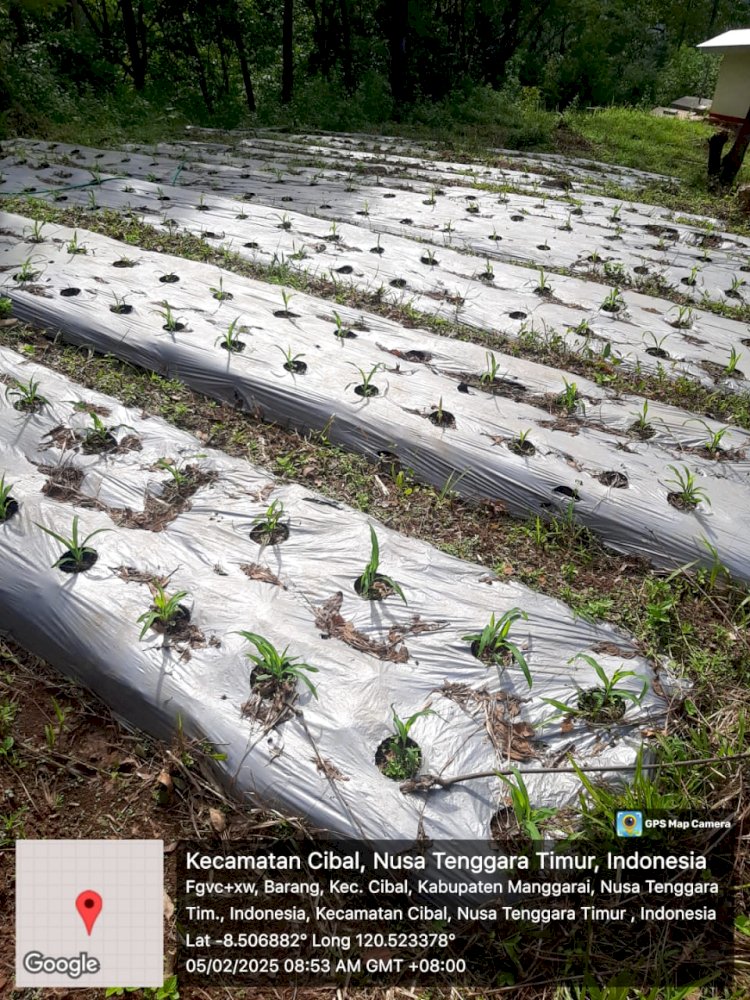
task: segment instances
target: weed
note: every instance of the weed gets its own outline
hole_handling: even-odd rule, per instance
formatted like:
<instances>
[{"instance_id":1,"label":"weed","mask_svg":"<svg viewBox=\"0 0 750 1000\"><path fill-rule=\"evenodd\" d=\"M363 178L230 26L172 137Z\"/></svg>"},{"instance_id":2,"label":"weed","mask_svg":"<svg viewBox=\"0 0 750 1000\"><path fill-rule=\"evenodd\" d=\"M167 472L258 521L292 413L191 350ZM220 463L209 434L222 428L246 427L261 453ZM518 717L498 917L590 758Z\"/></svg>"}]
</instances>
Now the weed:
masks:
<instances>
[{"instance_id":1,"label":"weed","mask_svg":"<svg viewBox=\"0 0 750 1000\"><path fill-rule=\"evenodd\" d=\"M237 634L256 647L256 653L246 652L245 656L255 665L254 681L262 686L269 686L273 688L283 687L291 682L301 680L308 688L317 699L317 690L306 673L318 673L320 668L299 661L298 657L287 656L288 646L280 653L270 641L255 633L247 631L239 631Z\"/></svg>"},{"instance_id":2,"label":"weed","mask_svg":"<svg viewBox=\"0 0 750 1000\"><path fill-rule=\"evenodd\" d=\"M527 787L521 773L516 766L512 767L513 778L499 773L497 775L509 789L514 814L519 828L532 840L542 839L541 824L557 814L557 809L553 807L536 807L532 806Z\"/></svg>"},{"instance_id":3,"label":"weed","mask_svg":"<svg viewBox=\"0 0 750 1000\"><path fill-rule=\"evenodd\" d=\"M180 601L188 595L188 591L180 591L169 597L164 587L158 583L154 585L155 589L152 608L137 618L137 624L144 624L138 639L142 639L148 630L158 622L163 632L180 619L184 613Z\"/></svg>"},{"instance_id":4,"label":"weed","mask_svg":"<svg viewBox=\"0 0 750 1000\"><path fill-rule=\"evenodd\" d=\"M509 640L509 633L514 623L520 619L528 620L528 614L517 608L512 608L496 620L493 612L488 623L480 632L462 636L462 641L472 643L472 653L479 659L488 660L492 663L504 663L510 658L515 661L522 671L531 690L533 683L533 679L527 662L519 647Z\"/></svg>"},{"instance_id":5,"label":"weed","mask_svg":"<svg viewBox=\"0 0 750 1000\"><path fill-rule=\"evenodd\" d=\"M62 544L66 551L52 564L52 568L65 566L77 572L90 567L92 556L96 556L96 552L88 544L92 538L99 534L112 530L106 528L98 529L81 539L78 532L79 518L76 514L73 519L70 538L58 533L35 522L36 526Z\"/></svg>"},{"instance_id":6,"label":"weed","mask_svg":"<svg viewBox=\"0 0 750 1000\"><path fill-rule=\"evenodd\" d=\"M0 296L0 320L8 318L12 315L12 300L5 296Z\"/></svg>"},{"instance_id":7,"label":"weed","mask_svg":"<svg viewBox=\"0 0 750 1000\"><path fill-rule=\"evenodd\" d=\"M30 378L28 383L24 383L19 380L14 380L11 386L7 388L5 394L6 398L17 397L17 401L14 405L17 410L35 411L44 405L48 403L47 399L39 393L39 389L40 383L32 378Z\"/></svg>"},{"instance_id":8,"label":"weed","mask_svg":"<svg viewBox=\"0 0 750 1000\"><path fill-rule=\"evenodd\" d=\"M403 602L408 604L403 591L398 583L391 578L378 572L380 561L379 544L375 529L370 525L371 547L371 552L369 560L364 570L355 582L355 590L364 598L370 600L383 600L392 592L399 596Z\"/></svg>"},{"instance_id":9,"label":"weed","mask_svg":"<svg viewBox=\"0 0 750 1000\"><path fill-rule=\"evenodd\" d=\"M675 478L666 480L667 484L673 485L678 488L667 497L675 505L686 508L696 508L701 501L711 505L711 501L703 488L696 486L696 476L684 465L682 473L674 464L667 467L674 472Z\"/></svg>"}]
</instances>

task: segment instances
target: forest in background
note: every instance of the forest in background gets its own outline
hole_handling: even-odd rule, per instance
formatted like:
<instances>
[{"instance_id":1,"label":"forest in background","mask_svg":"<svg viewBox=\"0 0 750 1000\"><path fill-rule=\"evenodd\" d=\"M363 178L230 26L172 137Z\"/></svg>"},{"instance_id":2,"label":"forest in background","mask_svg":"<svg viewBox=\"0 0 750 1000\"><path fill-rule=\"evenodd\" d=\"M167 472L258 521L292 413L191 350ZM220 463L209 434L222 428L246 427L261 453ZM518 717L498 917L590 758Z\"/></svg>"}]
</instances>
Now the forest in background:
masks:
<instances>
[{"instance_id":1,"label":"forest in background","mask_svg":"<svg viewBox=\"0 0 750 1000\"><path fill-rule=\"evenodd\" d=\"M230 128L245 122L338 129L374 128L390 122L440 127L460 123L502 127L504 143L520 147L544 146L550 113L613 105L650 106L687 94L711 95L719 60L695 50L695 44L722 31L750 23L748 0L213 0L0 0L0 135L59 135L59 124L80 125L84 131L99 123L101 132L133 134L133 126L149 130L155 118Z\"/></svg>"}]
</instances>

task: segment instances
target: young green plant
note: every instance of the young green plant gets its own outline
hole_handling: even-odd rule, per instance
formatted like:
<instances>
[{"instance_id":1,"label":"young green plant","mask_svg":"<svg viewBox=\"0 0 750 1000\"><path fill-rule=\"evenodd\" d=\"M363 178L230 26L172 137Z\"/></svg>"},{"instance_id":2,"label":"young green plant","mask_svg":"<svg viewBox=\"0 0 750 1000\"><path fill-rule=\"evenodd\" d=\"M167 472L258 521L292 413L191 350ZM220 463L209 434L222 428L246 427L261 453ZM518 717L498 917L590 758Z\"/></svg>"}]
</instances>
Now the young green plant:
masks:
<instances>
[{"instance_id":1,"label":"young green plant","mask_svg":"<svg viewBox=\"0 0 750 1000\"><path fill-rule=\"evenodd\" d=\"M471 643L472 651L477 658L495 663L501 663L509 656L521 668L530 690L534 684L530 669L525 657L518 646L509 639L509 633L515 622L522 619L528 621L528 614L516 607L506 612L497 620L492 612L489 623L479 632L462 636L462 641Z\"/></svg>"},{"instance_id":2,"label":"young green plant","mask_svg":"<svg viewBox=\"0 0 750 1000\"><path fill-rule=\"evenodd\" d=\"M317 689L306 674L319 672L318 668L303 662L297 657L287 656L288 646L280 653L271 642L258 634L247 631L239 631L238 634L255 647L256 653L246 652L245 656L256 666L255 681L261 683L271 683L280 687L292 681L301 680L308 688L317 699Z\"/></svg>"},{"instance_id":3,"label":"young green plant","mask_svg":"<svg viewBox=\"0 0 750 1000\"><path fill-rule=\"evenodd\" d=\"M497 775L508 788L516 821L520 830L529 838L533 840L542 840L541 824L558 813L555 807L536 807L532 806L527 787L521 773L517 767L512 767L513 778L499 773Z\"/></svg>"},{"instance_id":4,"label":"young green plant","mask_svg":"<svg viewBox=\"0 0 750 1000\"><path fill-rule=\"evenodd\" d=\"M381 769L384 775L395 780L403 780L412 777L417 771L421 763L422 756L420 748L414 744L409 735L412 728L418 719L425 716L437 714L430 709L423 709L404 719L400 718L393 705L391 705L394 734L390 739L384 762Z\"/></svg>"},{"instance_id":5,"label":"young green plant","mask_svg":"<svg viewBox=\"0 0 750 1000\"><path fill-rule=\"evenodd\" d=\"M79 518L76 514L73 519L70 537L60 534L35 522L38 527L63 545L66 551L52 564L52 568L59 567L62 562L72 562L76 570L86 565L87 556L95 552L88 544L96 535L112 530L105 528L98 529L81 539L79 535Z\"/></svg>"},{"instance_id":6,"label":"young green plant","mask_svg":"<svg viewBox=\"0 0 750 1000\"><path fill-rule=\"evenodd\" d=\"M187 591L180 591L171 596L167 594L166 589L160 584L156 583L154 586L153 605L148 611L139 616L137 623L143 625L138 639L143 639L148 630L158 622L165 630L177 620L181 613L181 600L189 595Z\"/></svg>"},{"instance_id":7,"label":"young green plant","mask_svg":"<svg viewBox=\"0 0 750 1000\"><path fill-rule=\"evenodd\" d=\"M391 578L378 572L380 563L379 542L374 528L370 525L371 548L370 558L364 570L355 582L355 588L365 599L382 599L388 595L386 591L391 591L399 596L405 604L408 604L403 591L398 583Z\"/></svg>"}]
</instances>

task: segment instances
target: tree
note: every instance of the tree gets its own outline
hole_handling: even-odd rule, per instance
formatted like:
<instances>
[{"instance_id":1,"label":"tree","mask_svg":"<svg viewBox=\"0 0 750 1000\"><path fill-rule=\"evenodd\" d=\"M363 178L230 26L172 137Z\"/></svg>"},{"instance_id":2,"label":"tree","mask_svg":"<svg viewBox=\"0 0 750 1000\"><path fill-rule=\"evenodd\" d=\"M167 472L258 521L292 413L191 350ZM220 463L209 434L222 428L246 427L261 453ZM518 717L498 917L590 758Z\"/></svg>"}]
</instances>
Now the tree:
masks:
<instances>
[{"instance_id":1,"label":"tree","mask_svg":"<svg viewBox=\"0 0 750 1000\"><path fill-rule=\"evenodd\" d=\"M293 0L284 0L283 13L282 44L282 84L281 103L290 104L293 94L293 61L294 57L293 44L293 29L294 7Z\"/></svg>"}]
</instances>

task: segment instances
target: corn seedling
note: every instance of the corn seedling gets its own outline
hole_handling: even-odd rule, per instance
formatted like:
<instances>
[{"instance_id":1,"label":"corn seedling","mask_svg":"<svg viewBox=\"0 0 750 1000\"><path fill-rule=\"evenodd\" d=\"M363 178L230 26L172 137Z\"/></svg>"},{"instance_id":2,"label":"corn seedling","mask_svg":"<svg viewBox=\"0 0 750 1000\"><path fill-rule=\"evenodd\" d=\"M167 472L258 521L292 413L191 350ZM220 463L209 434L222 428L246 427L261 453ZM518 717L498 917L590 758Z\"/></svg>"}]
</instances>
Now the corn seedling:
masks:
<instances>
[{"instance_id":1,"label":"corn seedling","mask_svg":"<svg viewBox=\"0 0 750 1000\"><path fill-rule=\"evenodd\" d=\"M29 242L36 244L44 243L44 239L42 235L42 231L44 227L44 223L39 220L34 220L29 237L28 235Z\"/></svg>"},{"instance_id":2,"label":"corn seedling","mask_svg":"<svg viewBox=\"0 0 750 1000\"><path fill-rule=\"evenodd\" d=\"M434 251L427 249L421 258L421 262L426 264L430 266L434 266L437 264L437 260Z\"/></svg>"},{"instance_id":3,"label":"corn seedling","mask_svg":"<svg viewBox=\"0 0 750 1000\"><path fill-rule=\"evenodd\" d=\"M558 403L564 408L567 413L572 413L576 410L579 398L576 382L570 383L564 378L564 390L558 396Z\"/></svg>"},{"instance_id":4,"label":"corn seedling","mask_svg":"<svg viewBox=\"0 0 750 1000\"><path fill-rule=\"evenodd\" d=\"M333 314L336 325L336 328L334 332L336 337L342 342L346 339L350 339L355 336L349 328L345 327L341 317L335 310Z\"/></svg>"},{"instance_id":5,"label":"corn seedling","mask_svg":"<svg viewBox=\"0 0 750 1000\"><path fill-rule=\"evenodd\" d=\"M384 250L381 245L381 234L377 234L376 246L372 248L370 252L380 255L384 254Z\"/></svg>"},{"instance_id":6,"label":"corn seedling","mask_svg":"<svg viewBox=\"0 0 750 1000\"><path fill-rule=\"evenodd\" d=\"M695 286L697 283L697 277L700 272L700 267L696 265L691 270L688 277L683 279L683 283L689 286Z\"/></svg>"},{"instance_id":7,"label":"corn seedling","mask_svg":"<svg viewBox=\"0 0 750 1000\"><path fill-rule=\"evenodd\" d=\"M283 502L277 499L270 504L263 513L256 516L252 522L256 527L257 534L264 540L273 540L279 531L284 526L280 523L285 511Z\"/></svg>"},{"instance_id":8,"label":"corn seedling","mask_svg":"<svg viewBox=\"0 0 750 1000\"><path fill-rule=\"evenodd\" d=\"M409 469L399 469L393 477L395 487L404 497L408 497L414 493L415 489L413 485L413 472Z\"/></svg>"},{"instance_id":9,"label":"corn seedling","mask_svg":"<svg viewBox=\"0 0 750 1000\"><path fill-rule=\"evenodd\" d=\"M288 213L284 213L280 218L280 223L279 228L280 228L286 231L291 230L292 226L292 222L289 218Z\"/></svg>"},{"instance_id":10,"label":"corn seedling","mask_svg":"<svg viewBox=\"0 0 750 1000\"><path fill-rule=\"evenodd\" d=\"M332 222L329 231L328 238L332 241L338 241L339 237L336 222Z\"/></svg>"},{"instance_id":11,"label":"corn seedling","mask_svg":"<svg viewBox=\"0 0 750 1000\"><path fill-rule=\"evenodd\" d=\"M616 722L625 714L627 701L633 704L640 704L648 688L648 682L644 677L641 690L637 693L618 686L625 678L639 676L633 671L618 669L610 677L594 657L581 653L571 658L568 663L572 664L580 658L592 667L602 685L579 691L576 707L549 697L542 699L565 714L582 716L592 722Z\"/></svg>"},{"instance_id":12,"label":"corn seedling","mask_svg":"<svg viewBox=\"0 0 750 1000\"><path fill-rule=\"evenodd\" d=\"M517 663L524 675L530 689L533 685L533 679L527 662L519 647L508 638L513 624L520 619L528 620L528 614L517 608L512 608L497 619L493 613L488 624L479 633L463 635L461 640L472 644L472 651L477 658L496 663L503 663L509 657Z\"/></svg>"},{"instance_id":13,"label":"corn seedling","mask_svg":"<svg viewBox=\"0 0 750 1000\"><path fill-rule=\"evenodd\" d=\"M619 288L615 287L608 294L605 298L601 307L604 311L613 312L618 312L624 307L625 302Z\"/></svg>"},{"instance_id":14,"label":"corn seedling","mask_svg":"<svg viewBox=\"0 0 750 1000\"><path fill-rule=\"evenodd\" d=\"M738 363L742 356L742 354L737 352L736 348L732 346L730 353L728 362L724 370L725 374L730 375L730 376L736 374Z\"/></svg>"},{"instance_id":15,"label":"corn seedling","mask_svg":"<svg viewBox=\"0 0 750 1000\"><path fill-rule=\"evenodd\" d=\"M519 432L518 436L512 441L510 447L516 454L523 455L532 455L535 451L535 447L529 439L531 428Z\"/></svg>"},{"instance_id":16,"label":"corn seedling","mask_svg":"<svg viewBox=\"0 0 750 1000\"><path fill-rule=\"evenodd\" d=\"M243 345L239 338L241 330L239 323L240 318L238 315L229 325L226 332L223 335L216 339L215 343L220 343L228 352L236 352L242 349Z\"/></svg>"},{"instance_id":17,"label":"corn seedling","mask_svg":"<svg viewBox=\"0 0 750 1000\"><path fill-rule=\"evenodd\" d=\"M636 414L632 414L636 418L633 427L637 432L643 435L648 434L654 430L648 420L648 412L649 408L648 401L644 401L642 408Z\"/></svg>"},{"instance_id":18,"label":"corn seedling","mask_svg":"<svg viewBox=\"0 0 750 1000\"><path fill-rule=\"evenodd\" d=\"M199 198L199 201L196 207L197 211L208 211L210 207L205 204L205 195L202 193Z\"/></svg>"},{"instance_id":19,"label":"corn seedling","mask_svg":"<svg viewBox=\"0 0 750 1000\"><path fill-rule=\"evenodd\" d=\"M492 264L487 256L485 259L485 269L483 273L482 271L481 277L486 280L490 281L494 280L494 269Z\"/></svg>"},{"instance_id":20,"label":"corn seedling","mask_svg":"<svg viewBox=\"0 0 750 1000\"><path fill-rule=\"evenodd\" d=\"M547 294L551 291L551 287L547 279L543 268L539 268L539 280L536 289L537 293L542 294Z\"/></svg>"},{"instance_id":21,"label":"corn seedling","mask_svg":"<svg viewBox=\"0 0 750 1000\"><path fill-rule=\"evenodd\" d=\"M96 553L88 544L92 538L99 534L111 530L106 528L98 529L81 539L78 532L79 518L76 514L73 519L70 538L58 533L37 523L38 527L63 545L66 551L52 564L52 568L59 567L62 563L71 564L78 570L85 567L88 558Z\"/></svg>"},{"instance_id":22,"label":"corn seedling","mask_svg":"<svg viewBox=\"0 0 750 1000\"><path fill-rule=\"evenodd\" d=\"M517 767L512 767L513 778L499 773L497 775L508 788L511 800L514 815L519 828L529 839L538 840L542 839L541 824L558 813L555 807L536 807L532 806L527 787L521 773Z\"/></svg>"},{"instance_id":23,"label":"corn seedling","mask_svg":"<svg viewBox=\"0 0 750 1000\"><path fill-rule=\"evenodd\" d=\"M222 301L233 298L232 293L226 292L223 288L223 276L220 276L219 280L218 287L210 287L210 290L214 298L219 301Z\"/></svg>"},{"instance_id":24,"label":"corn seedling","mask_svg":"<svg viewBox=\"0 0 750 1000\"><path fill-rule=\"evenodd\" d=\"M707 439L703 443L702 447L713 457L718 453L722 451L721 442L729 429L728 427L721 428L717 431L713 431L706 421L699 418L693 418L690 422L697 422L703 427L707 435Z\"/></svg>"},{"instance_id":25,"label":"corn seedling","mask_svg":"<svg viewBox=\"0 0 750 1000\"><path fill-rule=\"evenodd\" d=\"M453 232L453 225L451 219L443 226L443 232L450 236Z\"/></svg>"},{"instance_id":26,"label":"corn seedling","mask_svg":"<svg viewBox=\"0 0 750 1000\"><path fill-rule=\"evenodd\" d=\"M285 350L279 346L276 345L283 355L285 359L283 366L287 371L300 373L306 370L306 364L300 360L305 356L303 353L293 354L291 346Z\"/></svg>"},{"instance_id":27,"label":"corn seedling","mask_svg":"<svg viewBox=\"0 0 750 1000\"><path fill-rule=\"evenodd\" d=\"M7 520L13 510L15 502L11 495L13 484L6 484L5 477L5 473L0 479L0 522Z\"/></svg>"},{"instance_id":28,"label":"corn seedling","mask_svg":"<svg viewBox=\"0 0 750 1000\"><path fill-rule=\"evenodd\" d=\"M161 457L156 463L156 467L165 471L171 476L174 484L178 487L185 485L188 482L189 476L184 470L180 468L178 464L171 461L165 457Z\"/></svg>"},{"instance_id":29,"label":"corn seedling","mask_svg":"<svg viewBox=\"0 0 750 1000\"><path fill-rule=\"evenodd\" d=\"M183 613L180 601L188 595L188 591L180 591L170 597L160 584L155 584L155 590L152 607L137 618L137 623L143 625L138 639L143 639L144 635L157 623L165 630L175 623Z\"/></svg>"},{"instance_id":30,"label":"corn seedling","mask_svg":"<svg viewBox=\"0 0 750 1000\"><path fill-rule=\"evenodd\" d=\"M175 316L169 303L166 300L162 302L163 309L158 313L164 320L163 329L169 332L173 332L181 330L184 328L184 324Z\"/></svg>"},{"instance_id":31,"label":"corn seedling","mask_svg":"<svg viewBox=\"0 0 750 1000\"><path fill-rule=\"evenodd\" d=\"M15 275L14 278L17 282L21 283L33 280L37 276L38 272L34 268L31 255L23 261L19 270Z\"/></svg>"},{"instance_id":32,"label":"corn seedling","mask_svg":"<svg viewBox=\"0 0 750 1000\"><path fill-rule=\"evenodd\" d=\"M132 312L132 306L127 303L124 296L120 296L113 292L113 300L114 304L110 307L110 311L116 314L128 314Z\"/></svg>"},{"instance_id":33,"label":"corn seedling","mask_svg":"<svg viewBox=\"0 0 750 1000\"><path fill-rule=\"evenodd\" d=\"M284 289L282 289L281 294L284 307L284 312L287 313L289 312L289 305L293 296Z\"/></svg>"},{"instance_id":34,"label":"corn seedling","mask_svg":"<svg viewBox=\"0 0 750 1000\"><path fill-rule=\"evenodd\" d=\"M364 570L355 582L355 588L360 595L366 599L383 599L388 596L388 592L391 591L401 598L403 603L408 604L403 591L398 583L391 578L378 572L380 563L379 542L374 528L370 525L371 547L370 558Z\"/></svg>"},{"instance_id":35,"label":"corn seedling","mask_svg":"<svg viewBox=\"0 0 750 1000\"><path fill-rule=\"evenodd\" d=\"M354 364L351 365L360 373L362 381L355 386L355 391L359 396L368 397L378 395L379 389L371 382L377 372L385 367L383 363L379 362L374 365L368 372Z\"/></svg>"},{"instance_id":36,"label":"corn seedling","mask_svg":"<svg viewBox=\"0 0 750 1000\"><path fill-rule=\"evenodd\" d=\"M32 378L30 378L27 384L15 379L10 387L7 388L5 394L6 398L17 398L17 402L14 405L16 409L23 410L35 410L43 405L48 403L48 400L39 393L39 389L40 383Z\"/></svg>"},{"instance_id":37,"label":"corn seedling","mask_svg":"<svg viewBox=\"0 0 750 1000\"><path fill-rule=\"evenodd\" d=\"M270 641L259 635L248 631L241 631L236 633L255 647L256 653L246 652L245 656L255 665L254 680L261 685L270 684L276 687L281 687L293 681L301 680L316 698L317 691L307 674L320 672L318 668L306 663L300 662L298 657L287 656L288 646L280 653Z\"/></svg>"},{"instance_id":38,"label":"corn seedling","mask_svg":"<svg viewBox=\"0 0 750 1000\"><path fill-rule=\"evenodd\" d=\"M675 486L676 490L672 494L681 506L691 508L697 507L700 502L705 502L710 506L711 502L704 489L696 485L696 476L684 465L681 472L675 465L668 465L669 469L675 473L674 478L666 480L667 484Z\"/></svg>"},{"instance_id":39,"label":"corn seedling","mask_svg":"<svg viewBox=\"0 0 750 1000\"><path fill-rule=\"evenodd\" d=\"M118 425L109 429L96 413L90 413L90 417L92 425L86 432L84 439L84 446L91 450L101 450L112 446L113 436L113 431L122 427L127 427L132 430L133 428L128 425Z\"/></svg>"},{"instance_id":40,"label":"corn seedling","mask_svg":"<svg viewBox=\"0 0 750 1000\"><path fill-rule=\"evenodd\" d=\"M684 329L688 328L692 325L693 313L692 307L688 306L677 306L677 317L670 322L672 326L679 329Z\"/></svg>"},{"instance_id":41,"label":"corn seedling","mask_svg":"<svg viewBox=\"0 0 750 1000\"><path fill-rule=\"evenodd\" d=\"M99 206L97 201L95 192L92 190L88 190L88 209L92 211L97 210ZM87 251L85 250L75 252L81 252L85 253Z\"/></svg>"},{"instance_id":42,"label":"corn seedling","mask_svg":"<svg viewBox=\"0 0 750 1000\"><path fill-rule=\"evenodd\" d=\"M436 199L435 195L436 191L434 187L431 187L429 193L428 199L424 200L422 204L433 206L436 204Z\"/></svg>"},{"instance_id":43,"label":"corn seedling","mask_svg":"<svg viewBox=\"0 0 750 1000\"><path fill-rule=\"evenodd\" d=\"M4 296L0 296L0 319L5 319L11 316L12 312L12 300L8 297Z\"/></svg>"},{"instance_id":44,"label":"corn seedling","mask_svg":"<svg viewBox=\"0 0 750 1000\"><path fill-rule=\"evenodd\" d=\"M415 713L406 719L401 719L391 704L394 735L390 739L384 762L381 769L384 775L395 780L402 780L413 776L419 768L422 758L421 750L411 739L409 734L416 721L421 717L435 714L431 709L424 709Z\"/></svg>"},{"instance_id":45,"label":"corn seedling","mask_svg":"<svg viewBox=\"0 0 750 1000\"><path fill-rule=\"evenodd\" d=\"M493 352L486 352L487 369L480 375L480 382L483 384L492 383L495 381L500 365Z\"/></svg>"}]
</instances>

